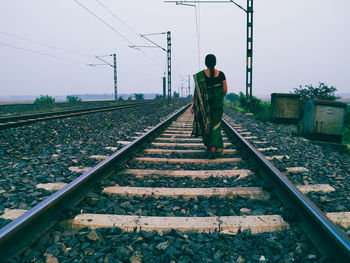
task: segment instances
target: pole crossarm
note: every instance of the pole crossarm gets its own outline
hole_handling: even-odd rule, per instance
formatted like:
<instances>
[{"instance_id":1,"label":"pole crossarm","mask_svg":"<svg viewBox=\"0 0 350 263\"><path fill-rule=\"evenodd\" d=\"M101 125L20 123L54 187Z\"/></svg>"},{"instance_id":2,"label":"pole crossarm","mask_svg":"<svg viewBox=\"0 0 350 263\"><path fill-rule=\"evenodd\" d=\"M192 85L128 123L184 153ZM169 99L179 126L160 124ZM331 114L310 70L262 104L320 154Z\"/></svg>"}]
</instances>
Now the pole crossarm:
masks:
<instances>
[{"instance_id":1,"label":"pole crossarm","mask_svg":"<svg viewBox=\"0 0 350 263\"><path fill-rule=\"evenodd\" d=\"M247 13L248 11L240 5L234 1L233 0L223 1L213 1L207 0L209 1L201 0L197 1L193 0L183 1L178 1L174 0L172 1L163 1L166 3L175 3L177 5L184 5L191 6L195 7L196 6L191 3L201 3L205 4L214 3L232 3L234 4L241 9Z\"/></svg>"},{"instance_id":2,"label":"pole crossarm","mask_svg":"<svg viewBox=\"0 0 350 263\"><path fill-rule=\"evenodd\" d=\"M232 0L228 0L231 2L241 9L247 13L248 11L244 8Z\"/></svg>"},{"instance_id":3,"label":"pole crossarm","mask_svg":"<svg viewBox=\"0 0 350 263\"><path fill-rule=\"evenodd\" d=\"M157 47L161 48L163 51L167 52L167 50L156 43L148 38L144 35L140 34L141 37L147 40L153 44ZM152 35L154 35L153 33Z\"/></svg>"},{"instance_id":4,"label":"pole crossarm","mask_svg":"<svg viewBox=\"0 0 350 263\"><path fill-rule=\"evenodd\" d=\"M113 67L113 65L103 59L100 58L100 56L96 56L94 57L100 60L110 66ZM110 56L111 56L111 55L110 54Z\"/></svg>"},{"instance_id":5,"label":"pole crossarm","mask_svg":"<svg viewBox=\"0 0 350 263\"><path fill-rule=\"evenodd\" d=\"M156 33L142 34L142 36L146 36L159 35L163 35L167 33L165 32L159 32L161 33Z\"/></svg>"},{"instance_id":6,"label":"pole crossarm","mask_svg":"<svg viewBox=\"0 0 350 263\"><path fill-rule=\"evenodd\" d=\"M156 46L142 46L130 45L129 48L159 48Z\"/></svg>"}]
</instances>

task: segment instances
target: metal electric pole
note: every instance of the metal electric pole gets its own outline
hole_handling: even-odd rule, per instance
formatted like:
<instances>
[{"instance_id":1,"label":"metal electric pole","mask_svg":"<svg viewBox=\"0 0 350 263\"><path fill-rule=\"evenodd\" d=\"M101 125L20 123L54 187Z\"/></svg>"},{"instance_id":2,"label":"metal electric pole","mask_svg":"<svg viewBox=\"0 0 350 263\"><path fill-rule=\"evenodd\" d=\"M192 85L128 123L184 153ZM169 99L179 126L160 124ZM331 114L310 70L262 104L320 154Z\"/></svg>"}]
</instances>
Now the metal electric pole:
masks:
<instances>
[{"instance_id":1,"label":"metal electric pole","mask_svg":"<svg viewBox=\"0 0 350 263\"><path fill-rule=\"evenodd\" d=\"M117 71L116 58L116 54L113 54L114 70L114 85L115 101L117 102L118 97L117 86Z\"/></svg>"},{"instance_id":2,"label":"metal electric pole","mask_svg":"<svg viewBox=\"0 0 350 263\"><path fill-rule=\"evenodd\" d=\"M224 1L218 1L204 0L206 1L199 0L179 1L173 0L163 2L167 3L176 3L176 5L182 5L195 7L195 4L204 3L202 4L217 3L215 4L224 3L232 3L242 10L247 14L247 38L246 61L246 89L247 109L249 109L252 99L252 83L253 67L252 69L253 63L253 0L247 0L247 9L243 8L243 7L232 0Z\"/></svg>"},{"instance_id":3,"label":"metal electric pole","mask_svg":"<svg viewBox=\"0 0 350 263\"><path fill-rule=\"evenodd\" d=\"M164 74L163 79L163 105L165 105L166 101L165 103L166 99L166 78Z\"/></svg>"},{"instance_id":4,"label":"metal electric pole","mask_svg":"<svg viewBox=\"0 0 350 263\"><path fill-rule=\"evenodd\" d=\"M251 103L252 99L252 88L253 58L253 0L247 0L247 48L246 53L247 57L246 72L246 94L247 102L249 110L250 110ZM248 93L249 91L249 95L248 97Z\"/></svg>"},{"instance_id":5,"label":"metal electric pole","mask_svg":"<svg viewBox=\"0 0 350 263\"><path fill-rule=\"evenodd\" d=\"M171 33L169 30L167 33L167 59L168 77L168 105L170 105L171 99Z\"/></svg>"},{"instance_id":6,"label":"metal electric pole","mask_svg":"<svg viewBox=\"0 0 350 263\"><path fill-rule=\"evenodd\" d=\"M152 46L137 46L133 45L128 47L133 48L157 48L157 47L161 49L167 53L167 65L168 73L167 71L168 79L168 105L170 104L171 98L171 32L169 31L160 33L144 34L140 34L140 36L148 41L154 45ZM164 48L159 45L153 41L146 37L146 36L155 35L160 35L162 34L167 34L167 49Z\"/></svg>"},{"instance_id":7,"label":"metal electric pole","mask_svg":"<svg viewBox=\"0 0 350 263\"><path fill-rule=\"evenodd\" d=\"M190 75L188 75L188 96L192 95L191 94L190 89Z\"/></svg>"},{"instance_id":8,"label":"metal electric pole","mask_svg":"<svg viewBox=\"0 0 350 263\"><path fill-rule=\"evenodd\" d=\"M113 54L100 56L96 56L94 57L98 59L103 62L105 63L103 64L87 64L90 66L108 66L113 67L114 71L114 93L115 101L117 102L118 97L117 88L117 68L116 59L116 55L115 53ZM111 64L107 61L101 58L104 57L110 57L113 56L113 65Z\"/></svg>"}]
</instances>

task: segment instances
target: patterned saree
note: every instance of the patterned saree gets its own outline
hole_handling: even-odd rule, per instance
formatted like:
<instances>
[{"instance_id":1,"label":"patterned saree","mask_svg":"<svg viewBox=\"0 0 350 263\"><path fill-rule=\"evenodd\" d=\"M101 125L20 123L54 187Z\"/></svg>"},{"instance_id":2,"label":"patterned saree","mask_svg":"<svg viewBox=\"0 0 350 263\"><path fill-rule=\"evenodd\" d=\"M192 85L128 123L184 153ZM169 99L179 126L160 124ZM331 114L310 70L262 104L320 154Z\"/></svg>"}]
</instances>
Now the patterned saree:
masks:
<instances>
[{"instance_id":1,"label":"patterned saree","mask_svg":"<svg viewBox=\"0 0 350 263\"><path fill-rule=\"evenodd\" d=\"M221 132L221 121L223 114L223 87L222 83L211 86L207 86L205 80L205 74L203 70L193 76L195 84L194 101L194 116L193 129L192 134L196 137L202 136L204 145L210 149L210 148L215 146L216 152L223 152L223 142Z\"/></svg>"}]
</instances>

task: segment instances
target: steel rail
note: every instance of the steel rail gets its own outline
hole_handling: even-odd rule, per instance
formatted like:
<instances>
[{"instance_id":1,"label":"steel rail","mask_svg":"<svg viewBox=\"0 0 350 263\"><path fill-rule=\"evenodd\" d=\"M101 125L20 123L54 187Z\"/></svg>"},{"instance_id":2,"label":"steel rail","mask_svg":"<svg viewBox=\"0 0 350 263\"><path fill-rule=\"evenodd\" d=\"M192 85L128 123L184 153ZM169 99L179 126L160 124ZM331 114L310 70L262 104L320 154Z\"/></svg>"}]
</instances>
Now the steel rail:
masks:
<instances>
[{"instance_id":1,"label":"steel rail","mask_svg":"<svg viewBox=\"0 0 350 263\"><path fill-rule=\"evenodd\" d=\"M263 168L262 175L263 177L273 184L273 190L284 204L293 208L297 220L314 244L322 254L332 260L331 262L337 262L341 263L346 262L350 262L350 240L344 232L331 221L327 218L325 214L302 193L298 190L290 180L269 161L250 143L223 119L222 122L224 127L238 139Z\"/></svg>"},{"instance_id":2,"label":"steel rail","mask_svg":"<svg viewBox=\"0 0 350 263\"><path fill-rule=\"evenodd\" d=\"M63 188L59 190L19 217L8 224L0 230L0 261L7 258L12 255L20 252L31 245L44 233L51 227L62 219L64 209L71 207L80 202L93 187L104 179L117 171L124 162L128 160L129 156L135 153L139 147L146 143L163 130L190 106L186 105L143 135L139 137L91 169L80 176Z\"/></svg>"},{"instance_id":3,"label":"steel rail","mask_svg":"<svg viewBox=\"0 0 350 263\"><path fill-rule=\"evenodd\" d=\"M21 126L36 122L57 119L70 117L100 112L109 111L142 106L152 104L160 103L160 101L149 101L151 102L135 103L123 105L109 106L97 107L81 109L69 110L50 112L40 113L6 117L0 117L0 130L10 128Z\"/></svg>"}]
</instances>

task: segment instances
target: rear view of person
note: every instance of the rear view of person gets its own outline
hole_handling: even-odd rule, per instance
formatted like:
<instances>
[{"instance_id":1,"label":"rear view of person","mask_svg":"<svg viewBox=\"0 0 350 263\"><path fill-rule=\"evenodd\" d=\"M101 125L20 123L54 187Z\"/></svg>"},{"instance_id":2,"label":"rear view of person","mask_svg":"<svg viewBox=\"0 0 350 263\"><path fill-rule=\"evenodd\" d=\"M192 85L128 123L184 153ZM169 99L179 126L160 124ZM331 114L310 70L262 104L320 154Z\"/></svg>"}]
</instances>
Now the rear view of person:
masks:
<instances>
[{"instance_id":1,"label":"rear view of person","mask_svg":"<svg viewBox=\"0 0 350 263\"><path fill-rule=\"evenodd\" d=\"M221 121L223 114L223 99L227 92L227 84L225 74L215 68L216 62L216 57L210 53L205 59L206 70L201 71L194 75L195 89L191 111L194 115L193 129L192 134L196 137L202 136L204 145L209 152L209 158L216 158L217 155L221 155L223 151L223 142L221 132Z\"/></svg>"}]
</instances>

